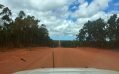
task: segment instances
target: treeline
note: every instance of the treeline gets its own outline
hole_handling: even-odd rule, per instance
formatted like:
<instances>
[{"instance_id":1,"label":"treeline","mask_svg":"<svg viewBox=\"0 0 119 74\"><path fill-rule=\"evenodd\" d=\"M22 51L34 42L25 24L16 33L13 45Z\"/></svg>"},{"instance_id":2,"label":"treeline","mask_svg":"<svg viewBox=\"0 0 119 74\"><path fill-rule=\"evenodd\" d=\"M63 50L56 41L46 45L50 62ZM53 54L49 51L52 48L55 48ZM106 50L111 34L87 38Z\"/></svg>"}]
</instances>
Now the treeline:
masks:
<instances>
[{"instance_id":1,"label":"treeline","mask_svg":"<svg viewBox=\"0 0 119 74\"><path fill-rule=\"evenodd\" d=\"M4 7L6 6L0 4L0 11L1 9L0 16L0 47L19 47L34 46L50 46L51 41L52 41L49 36L48 30L47 30L45 25L43 23L40 27L38 24L40 21L33 16L27 15L23 12L25 11L20 11L18 15L15 19L14 21L12 18L13 17L12 14L11 10L7 7Z\"/></svg>"},{"instance_id":2,"label":"treeline","mask_svg":"<svg viewBox=\"0 0 119 74\"><path fill-rule=\"evenodd\" d=\"M12 14L11 10L7 7L4 7L6 6L0 4L0 47L19 47L40 46L44 46L57 47L59 46L59 42L58 41L54 41L51 39L50 39L48 31L45 25L44 24L38 25L40 21L41 20L36 19L34 16L28 15L25 14L24 11L20 11L18 15L16 16L12 16ZM119 17L117 17L117 14L111 15L107 22L100 18L94 21L88 21L88 22L84 24L83 28L80 30L78 35L77 36L77 41L60 41L61 48L62 47L78 47L76 46L91 47L108 48L119 48ZM13 18L12 17L16 17L13 21Z\"/></svg>"},{"instance_id":3,"label":"treeline","mask_svg":"<svg viewBox=\"0 0 119 74\"><path fill-rule=\"evenodd\" d=\"M61 41L61 46L67 48L67 47L72 48L77 47L77 41L73 40L63 40L65 41Z\"/></svg>"},{"instance_id":4,"label":"treeline","mask_svg":"<svg viewBox=\"0 0 119 74\"><path fill-rule=\"evenodd\" d=\"M73 48L78 46L78 41L74 40L59 40L61 41L57 40L54 40L51 47L60 47L69 48Z\"/></svg>"},{"instance_id":5,"label":"treeline","mask_svg":"<svg viewBox=\"0 0 119 74\"><path fill-rule=\"evenodd\" d=\"M94 21L88 21L88 22L84 24L83 28L80 30L78 36L77 34L77 39L79 42L79 46L92 47L107 48L119 48L119 17L117 17L117 14L114 14L111 16L110 17L106 23L103 19L100 18Z\"/></svg>"}]
</instances>

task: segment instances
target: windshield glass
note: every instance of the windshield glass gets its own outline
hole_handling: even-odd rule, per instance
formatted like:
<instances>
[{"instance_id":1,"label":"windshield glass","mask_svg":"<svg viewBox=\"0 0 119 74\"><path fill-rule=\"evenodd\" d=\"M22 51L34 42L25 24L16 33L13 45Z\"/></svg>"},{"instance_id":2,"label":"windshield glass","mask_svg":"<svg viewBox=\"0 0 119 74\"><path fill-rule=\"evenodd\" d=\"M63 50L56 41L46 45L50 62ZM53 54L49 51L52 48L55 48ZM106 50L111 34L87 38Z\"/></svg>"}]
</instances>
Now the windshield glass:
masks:
<instances>
[{"instance_id":1,"label":"windshield glass","mask_svg":"<svg viewBox=\"0 0 119 74\"><path fill-rule=\"evenodd\" d=\"M43 69L47 70L60 68L59 70L61 71L73 68L80 70L82 68L87 70L91 68L93 68L95 73L95 69L102 70L116 71L119 72L119 58L118 60L119 54L119 0L0 0L0 70L1 74L9 74L18 72L22 71L33 70L37 69L40 71Z\"/></svg>"}]
</instances>

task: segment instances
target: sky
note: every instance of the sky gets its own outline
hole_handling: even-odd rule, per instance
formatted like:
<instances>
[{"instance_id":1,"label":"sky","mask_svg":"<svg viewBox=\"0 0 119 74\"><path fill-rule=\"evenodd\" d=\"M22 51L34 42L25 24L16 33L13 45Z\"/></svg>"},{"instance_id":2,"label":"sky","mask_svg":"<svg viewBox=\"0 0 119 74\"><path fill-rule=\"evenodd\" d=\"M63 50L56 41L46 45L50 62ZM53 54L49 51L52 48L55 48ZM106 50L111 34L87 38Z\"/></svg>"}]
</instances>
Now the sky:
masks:
<instances>
[{"instance_id":1,"label":"sky","mask_svg":"<svg viewBox=\"0 0 119 74\"><path fill-rule=\"evenodd\" d=\"M110 16L115 13L119 15L119 0L0 0L0 3L4 5L9 7L12 11L13 15L13 17L17 16L17 15L21 9L22 10L29 15L33 15L34 16L40 20L42 21L39 24L39 25L43 23L44 24L46 25L49 32L50 37L55 40L75 40L76 36L79 32L79 31L88 20L92 21L97 19L99 18L103 18L106 22Z\"/></svg>"}]
</instances>

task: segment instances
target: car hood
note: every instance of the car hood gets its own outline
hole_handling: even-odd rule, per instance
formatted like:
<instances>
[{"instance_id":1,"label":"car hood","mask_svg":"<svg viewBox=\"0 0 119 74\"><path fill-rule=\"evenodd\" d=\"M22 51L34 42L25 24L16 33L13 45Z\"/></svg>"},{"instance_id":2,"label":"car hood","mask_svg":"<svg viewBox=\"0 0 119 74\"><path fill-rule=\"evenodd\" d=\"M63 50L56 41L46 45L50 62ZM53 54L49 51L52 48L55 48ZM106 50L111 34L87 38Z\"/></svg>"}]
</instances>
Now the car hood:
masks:
<instances>
[{"instance_id":1,"label":"car hood","mask_svg":"<svg viewBox=\"0 0 119 74\"><path fill-rule=\"evenodd\" d=\"M30 70L22 71L14 73L12 74L119 74L119 72L110 70L97 69L93 68L46 68L44 69L38 69Z\"/></svg>"}]
</instances>

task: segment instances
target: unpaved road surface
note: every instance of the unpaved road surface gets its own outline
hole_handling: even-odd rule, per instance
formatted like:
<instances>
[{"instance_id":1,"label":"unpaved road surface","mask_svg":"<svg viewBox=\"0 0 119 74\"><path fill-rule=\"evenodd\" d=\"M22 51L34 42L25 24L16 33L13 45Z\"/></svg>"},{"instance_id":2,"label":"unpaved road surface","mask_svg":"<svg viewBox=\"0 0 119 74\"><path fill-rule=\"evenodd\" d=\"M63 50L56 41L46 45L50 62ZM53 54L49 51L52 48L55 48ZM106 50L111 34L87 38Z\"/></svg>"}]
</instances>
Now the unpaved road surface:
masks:
<instances>
[{"instance_id":1,"label":"unpaved road surface","mask_svg":"<svg viewBox=\"0 0 119 74\"><path fill-rule=\"evenodd\" d=\"M87 67L103 69L115 70L119 71L119 51L112 51L103 49L89 48L42 48L36 47L38 48L29 48L21 49L17 49L14 51L4 52L0 52L0 74L11 74L18 71L33 69L44 68L54 68L52 67L59 68L89 68ZM28 50L30 49L30 51ZM54 58L54 62L53 60Z\"/></svg>"}]
</instances>

